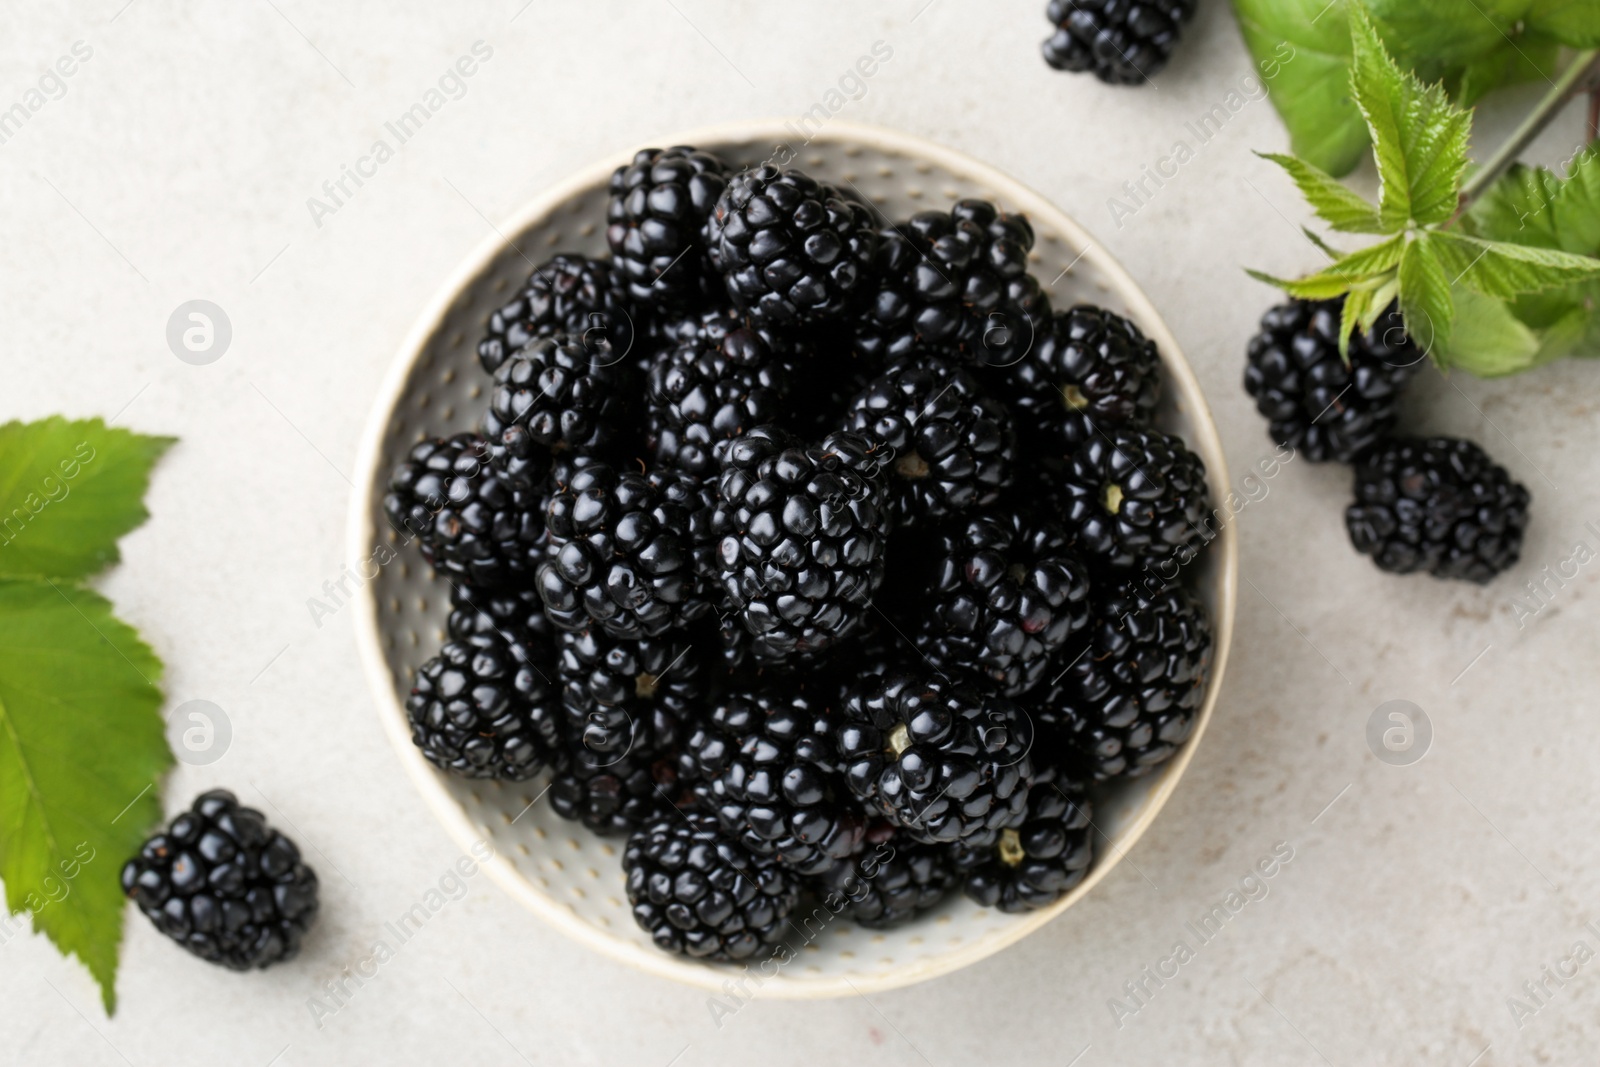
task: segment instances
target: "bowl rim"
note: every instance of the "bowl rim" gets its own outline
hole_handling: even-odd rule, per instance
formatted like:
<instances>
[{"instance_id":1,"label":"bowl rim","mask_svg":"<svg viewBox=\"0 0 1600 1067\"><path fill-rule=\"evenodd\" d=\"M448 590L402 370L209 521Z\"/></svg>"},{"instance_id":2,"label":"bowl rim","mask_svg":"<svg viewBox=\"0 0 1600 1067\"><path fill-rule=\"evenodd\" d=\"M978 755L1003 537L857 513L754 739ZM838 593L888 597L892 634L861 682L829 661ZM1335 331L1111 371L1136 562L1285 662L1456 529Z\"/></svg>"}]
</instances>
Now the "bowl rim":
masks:
<instances>
[{"instance_id":1,"label":"bowl rim","mask_svg":"<svg viewBox=\"0 0 1600 1067\"><path fill-rule=\"evenodd\" d=\"M1209 546L1216 585L1212 656L1207 693L1188 740L1161 773L1161 780L1116 842L1111 841L1084 881L1051 907L1014 917L1003 933L963 943L935 956L897 965L883 973L762 982L758 995L778 999L817 999L888 991L951 973L1014 945L1067 910L1103 880L1148 830L1171 797L1197 751L1218 702L1231 649L1238 588L1237 524L1225 521ZM835 118L793 152L797 156L815 142L864 144L931 162L986 185L1004 204L1066 238L1109 282L1163 354L1163 371L1174 379L1192 427L1185 441L1205 462L1214 507L1226 498L1228 469L1217 426L1193 369L1149 297L1101 242L1039 192L974 157L916 135ZM524 202L473 249L435 293L406 334L379 387L361 435L346 534L347 559L358 571L385 535L373 520L379 461L391 419L420 356L463 290L527 229L569 199L607 181L613 170L631 160L642 144L584 167ZM372 581L361 584L354 625L361 663L385 732L411 781L454 842L464 850L485 839L410 738L403 702L383 651L378 599ZM682 959L613 935L582 919L532 885L498 849L481 865L507 894L564 934L610 958L645 972L717 992L732 972L725 968ZM790 130L782 118L726 123L681 131L648 143L658 145L769 141L776 147L789 145Z\"/></svg>"}]
</instances>

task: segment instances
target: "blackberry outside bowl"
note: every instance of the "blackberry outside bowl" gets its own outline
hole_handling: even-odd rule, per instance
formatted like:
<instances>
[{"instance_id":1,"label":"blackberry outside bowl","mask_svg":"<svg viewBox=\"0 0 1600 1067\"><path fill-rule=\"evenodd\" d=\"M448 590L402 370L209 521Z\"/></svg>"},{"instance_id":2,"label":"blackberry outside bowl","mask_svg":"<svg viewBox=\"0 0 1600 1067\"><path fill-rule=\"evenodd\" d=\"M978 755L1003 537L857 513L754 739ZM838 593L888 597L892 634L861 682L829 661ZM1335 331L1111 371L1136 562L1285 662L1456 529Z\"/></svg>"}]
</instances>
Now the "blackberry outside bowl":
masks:
<instances>
[{"instance_id":1,"label":"blackberry outside bowl","mask_svg":"<svg viewBox=\"0 0 1600 1067\"><path fill-rule=\"evenodd\" d=\"M403 705L415 671L442 643L449 604L447 588L412 549L399 550L380 506L389 472L420 437L472 430L489 391L474 350L490 314L512 298L536 263L561 250L603 256L608 178L632 151L587 168L522 207L445 282L410 332L384 382L363 435L348 531L348 557L367 571L379 545L398 552L363 588L356 618L357 642L379 715L404 769L448 833L465 850L482 841L494 850L486 870L508 894L560 930L610 957L651 973L716 990L734 969L663 954L632 921L620 863L622 840L603 839L557 816L541 797L544 782L508 783L452 778L435 769L413 745ZM1195 375L1148 298L1114 259L1069 217L1024 185L960 153L903 133L832 121L803 146L787 149L792 131L774 120L663 136L656 145L690 144L716 151L737 165L782 161L869 199L890 219L948 206L965 196L983 198L1028 216L1037 235L1032 268L1058 309L1088 301L1128 316L1160 347L1166 379L1158 426L1182 436L1206 464L1214 503L1225 499L1227 467L1215 426ZM1171 796L1201 742L1217 701L1229 652L1238 589L1235 526L1228 524L1185 572L1211 614L1215 635L1206 697L1188 743L1153 774L1111 788L1096 806L1096 862L1087 878L1054 906L1024 915L1006 915L954 895L932 913L899 929L877 933L834 919L762 984L762 995L789 998L845 996L897 988L951 972L1002 950L1059 916L1094 888L1139 839Z\"/></svg>"}]
</instances>

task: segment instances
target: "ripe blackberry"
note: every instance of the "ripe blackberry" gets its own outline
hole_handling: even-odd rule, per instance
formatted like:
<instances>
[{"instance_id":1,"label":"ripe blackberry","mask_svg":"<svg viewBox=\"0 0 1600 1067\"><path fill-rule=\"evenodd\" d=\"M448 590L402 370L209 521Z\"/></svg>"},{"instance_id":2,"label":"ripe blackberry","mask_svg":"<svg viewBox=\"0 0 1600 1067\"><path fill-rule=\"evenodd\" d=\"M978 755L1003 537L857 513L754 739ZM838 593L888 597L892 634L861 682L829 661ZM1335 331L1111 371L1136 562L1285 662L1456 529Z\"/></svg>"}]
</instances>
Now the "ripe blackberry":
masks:
<instances>
[{"instance_id":1,"label":"ripe blackberry","mask_svg":"<svg viewBox=\"0 0 1600 1067\"><path fill-rule=\"evenodd\" d=\"M1244 386L1270 424L1270 437L1275 443L1288 445L1315 463L1332 459L1349 463L1392 430L1396 421L1399 396L1425 359L1425 353L1411 342L1395 305L1379 317L1372 330L1350 337L1347 363L1338 350L1343 299L1321 301L1294 300L1271 308L1261 319L1261 330L1250 340Z\"/></svg>"},{"instance_id":2,"label":"ripe blackberry","mask_svg":"<svg viewBox=\"0 0 1600 1067\"><path fill-rule=\"evenodd\" d=\"M1346 510L1346 527L1357 551L1370 556L1380 569L1395 573L1427 572L1438 578L1456 578L1483 584L1518 562L1531 499L1529 492L1473 442L1445 437L1392 439L1375 446L1362 457L1355 469L1355 501Z\"/></svg>"},{"instance_id":3,"label":"ripe blackberry","mask_svg":"<svg viewBox=\"0 0 1600 1067\"><path fill-rule=\"evenodd\" d=\"M269 826L260 812L240 805L233 793L219 789L200 794L189 810L173 818L165 830L151 837L121 871L121 887L159 931L202 959L242 972L294 958L318 910L318 879L293 842Z\"/></svg>"},{"instance_id":4,"label":"ripe blackberry","mask_svg":"<svg viewBox=\"0 0 1600 1067\"><path fill-rule=\"evenodd\" d=\"M418 670L406 705L413 741L433 765L462 777L521 781L532 777L544 768L561 742L560 714L553 687L553 665L536 641L514 631L481 633L466 640L452 640Z\"/></svg>"},{"instance_id":5,"label":"ripe blackberry","mask_svg":"<svg viewBox=\"0 0 1600 1067\"><path fill-rule=\"evenodd\" d=\"M720 456L734 437L783 416L790 382L787 369L771 352L752 328L732 329L716 340L700 337L662 350L652 362L647 381L648 443L658 462L701 477L718 473Z\"/></svg>"},{"instance_id":6,"label":"ripe blackberry","mask_svg":"<svg viewBox=\"0 0 1600 1067\"><path fill-rule=\"evenodd\" d=\"M819 888L830 908L839 907L838 917L868 929L881 930L902 926L942 902L960 878L950 859L950 846L917 844L899 830L883 836L883 829L893 830L885 823L868 830L869 842L862 855L839 862L820 881ZM870 840L881 835L882 841Z\"/></svg>"},{"instance_id":7,"label":"ripe blackberry","mask_svg":"<svg viewBox=\"0 0 1600 1067\"><path fill-rule=\"evenodd\" d=\"M908 354L921 345L958 350L973 363L1001 368L1019 361L1036 341L1050 313L1049 299L1028 271L1028 254L1034 244L1034 233L1025 216L1003 213L986 200L961 199L948 213L927 210L882 231L872 278L862 302L856 344L867 355L884 359Z\"/></svg>"},{"instance_id":8,"label":"ripe blackberry","mask_svg":"<svg viewBox=\"0 0 1600 1067\"><path fill-rule=\"evenodd\" d=\"M706 253L703 228L727 182L728 165L715 155L683 145L666 149L648 148L637 153L630 164L617 168L610 181L606 237L617 266L633 299L644 305L663 308L683 306L701 300L713 275Z\"/></svg>"},{"instance_id":9,"label":"ripe blackberry","mask_svg":"<svg viewBox=\"0 0 1600 1067\"><path fill-rule=\"evenodd\" d=\"M1081 642L1068 646L1059 659L1070 664L1060 676L1031 696L1030 705L1040 724L1058 731L1059 739L1086 758L1095 779L1142 776L1172 757L1191 732L1195 716L1204 701L1212 638L1210 622L1202 604L1179 584L1151 590L1143 577L1131 577L1113 584L1097 594L1094 619Z\"/></svg>"},{"instance_id":10,"label":"ripe blackberry","mask_svg":"<svg viewBox=\"0 0 1600 1067\"><path fill-rule=\"evenodd\" d=\"M593 624L622 639L656 636L704 615L711 607L697 567L696 539L708 544L710 514L695 515L702 501L671 477L654 477L635 471L619 471L606 463L594 463L574 469L565 485L555 486L547 504L548 560L538 568L537 586L551 622L565 630L578 630Z\"/></svg>"},{"instance_id":11,"label":"ripe blackberry","mask_svg":"<svg viewBox=\"0 0 1600 1067\"><path fill-rule=\"evenodd\" d=\"M763 426L734 441L726 454L713 526L720 537L718 548L719 577L733 607L765 653L778 657L815 652L837 643L860 625L882 580L884 547L891 520L879 446L850 433L833 433L819 446L806 447L783 430Z\"/></svg>"},{"instance_id":12,"label":"ripe blackberry","mask_svg":"<svg viewBox=\"0 0 1600 1067\"><path fill-rule=\"evenodd\" d=\"M1097 435L1083 443L1071 456L1057 490L1063 516L1083 550L1107 564L1120 568L1169 566L1173 561L1186 562L1214 535L1210 527L1210 504L1203 463L1179 438L1151 429L1124 428Z\"/></svg>"},{"instance_id":13,"label":"ripe blackberry","mask_svg":"<svg viewBox=\"0 0 1600 1067\"><path fill-rule=\"evenodd\" d=\"M544 546L544 521L537 493L518 487L489 462L489 449L484 439L472 434L459 434L446 439L430 438L418 443L392 474L383 505L390 524L403 535L416 538L424 557L454 585L468 584L499 589L513 589L531 583Z\"/></svg>"},{"instance_id":14,"label":"ripe blackberry","mask_svg":"<svg viewBox=\"0 0 1600 1067\"><path fill-rule=\"evenodd\" d=\"M1179 40L1182 24L1193 16L1197 0L1050 0L1046 14L1057 30L1042 43L1045 61L1056 70L1075 72L1092 71L1101 81L1115 85L1140 85L1164 68Z\"/></svg>"},{"instance_id":15,"label":"ripe blackberry","mask_svg":"<svg viewBox=\"0 0 1600 1067\"><path fill-rule=\"evenodd\" d=\"M534 269L521 293L514 300L490 315L485 338L478 345L479 360L487 373L493 375L512 355L536 339L562 334L571 336L596 358L611 364L626 358L636 340L639 327L637 312L609 262L560 253Z\"/></svg>"},{"instance_id":16,"label":"ripe blackberry","mask_svg":"<svg viewBox=\"0 0 1600 1067\"><path fill-rule=\"evenodd\" d=\"M1036 449L1051 456L1066 456L1101 431L1147 424L1155 411L1160 394L1161 364L1158 349L1128 318L1087 304L1050 316L1030 352L1003 373L1006 394L1016 413L1025 440Z\"/></svg>"},{"instance_id":17,"label":"ripe blackberry","mask_svg":"<svg viewBox=\"0 0 1600 1067\"><path fill-rule=\"evenodd\" d=\"M1016 455L1010 414L1003 405L985 393L969 373L947 360L928 353L915 353L896 361L852 401L844 429L882 439L895 457L889 467L896 513L902 523L912 524L992 505L1009 484Z\"/></svg>"},{"instance_id":18,"label":"ripe blackberry","mask_svg":"<svg viewBox=\"0 0 1600 1067\"><path fill-rule=\"evenodd\" d=\"M545 450L571 450L598 454L615 448L625 440L625 427L630 424L630 367L607 352L590 353L578 338L562 334L536 339L510 356L496 371L489 407L483 419L483 434L490 443L497 466L514 472L518 464L533 463Z\"/></svg>"},{"instance_id":19,"label":"ripe blackberry","mask_svg":"<svg viewBox=\"0 0 1600 1067\"><path fill-rule=\"evenodd\" d=\"M581 632L559 634L557 670L567 737L600 758L626 754L653 755L671 750L677 745L685 722L699 715L706 682L702 652L679 634L637 640L613 638L594 628Z\"/></svg>"},{"instance_id":20,"label":"ripe blackberry","mask_svg":"<svg viewBox=\"0 0 1600 1067\"><path fill-rule=\"evenodd\" d=\"M636 922L662 950L707 960L743 961L785 936L787 918L799 902L797 878L772 861L753 855L723 834L715 818L709 814L692 812L666 815L632 834L622 856L627 892Z\"/></svg>"},{"instance_id":21,"label":"ripe blackberry","mask_svg":"<svg viewBox=\"0 0 1600 1067\"><path fill-rule=\"evenodd\" d=\"M548 645L554 638L556 631L546 615L542 601L534 589L519 589L511 590L456 584L450 590L451 611L448 617L446 629L451 639L464 642L479 634L524 632L535 643Z\"/></svg>"},{"instance_id":22,"label":"ripe blackberry","mask_svg":"<svg viewBox=\"0 0 1600 1067\"><path fill-rule=\"evenodd\" d=\"M866 820L860 806L837 779L837 756L833 742L834 717L825 703L815 702L786 685L773 692L735 692L723 698L687 741L686 754L697 775L705 780L698 793L729 835L756 855L775 857L784 867L802 874L820 874L859 849Z\"/></svg>"},{"instance_id":23,"label":"ripe blackberry","mask_svg":"<svg viewBox=\"0 0 1600 1067\"><path fill-rule=\"evenodd\" d=\"M613 756L593 751L580 742L569 742L567 752L550 780L549 795L552 808L562 818L579 822L600 836L624 836L668 812L677 796L676 761L665 755L632 752Z\"/></svg>"},{"instance_id":24,"label":"ripe blackberry","mask_svg":"<svg viewBox=\"0 0 1600 1067\"><path fill-rule=\"evenodd\" d=\"M994 843L1003 829L1017 825L1025 813L1028 790L1033 771L1029 753L1033 738L1031 722L1018 704L966 682L952 682L911 670L863 680L845 699L836 738L849 788L915 840L926 844L963 842L975 848Z\"/></svg>"},{"instance_id":25,"label":"ripe blackberry","mask_svg":"<svg viewBox=\"0 0 1600 1067\"><path fill-rule=\"evenodd\" d=\"M864 285L878 240L870 208L798 171L765 165L732 176L706 224L711 262L721 272L729 297L757 323L768 326L813 323L841 316Z\"/></svg>"},{"instance_id":26,"label":"ripe blackberry","mask_svg":"<svg viewBox=\"0 0 1600 1067\"><path fill-rule=\"evenodd\" d=\"M929 547L930 565L917 575L916 585L928 591L914 601L906 623L919 650L935 665L947 671L976 671L991 680L1007 696L1017 696L1033 688L1052 669L1053 655L1089 622L1090 573L1062 527L1012 510L971 517L940 530Z\"/></svg>"},{"instance_id":27,"label":"ripe blackberry","mask_svg":"<svg viewBox=\"0 0 1600 1067\"><path fill-rule=\"evenodd\" d=\"M1083 881L1093 860L1091 804L1081 783L1051 777L1035 784L1029 795L1026 818L1019 826L1002 830L995 845L978 850L957 845L953 862L965 872L964 892L976 903L1008 913L1026 912L1050 906Z\"/></svg>"}]
</instances>

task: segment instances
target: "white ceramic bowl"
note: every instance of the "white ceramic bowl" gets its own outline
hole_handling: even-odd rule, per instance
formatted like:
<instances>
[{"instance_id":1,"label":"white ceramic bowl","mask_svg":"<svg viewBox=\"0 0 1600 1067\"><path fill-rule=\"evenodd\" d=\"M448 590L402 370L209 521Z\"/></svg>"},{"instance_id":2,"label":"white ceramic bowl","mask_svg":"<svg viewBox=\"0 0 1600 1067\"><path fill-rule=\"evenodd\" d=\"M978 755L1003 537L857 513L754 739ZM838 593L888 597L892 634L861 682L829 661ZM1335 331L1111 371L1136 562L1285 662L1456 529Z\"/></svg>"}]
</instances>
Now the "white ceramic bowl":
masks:
<instances>
[{"instance_id":1,"label":"white ceramic bowl","mask_svg":"<svg viewBox=\"0 0 1600 1067\"><path fill-rule=\"evenodd\" d=\"M436 771L412 744L403 705L414 672L442 643L448 592L410 548L384 565L364 587L356 624L358 643L380 717L402 765L446 829L464 849L485 840L495 852L486 869L507 892L555 927L607 955L649 972L715 990L731 975L727 967L678 958L659 952L631 919L620 866L621 845L557 817L539 797L544 784L466 781ZM380 510L387 475L417 439L472 429L486 400L487 384L474 352L490 313L511 299L536 263L561 250L603 256L607 179L631 152L589 167L521 208L446 281L407 337L378 395L363 438L349 526L348 555L359 573L369 573L376 548L396 541ZM1160 426L1182 435L1207 464L1214 501L1225 498L1227 467L1213 422L1193 372L1151 302L1120 266L1080 226L1035 192L967 156L905 134L834 121L791 156L794 166L872 200L890 219L948 206L961 197L981 197L1028 216L1037 234L1033 269L1058 309L1088 301L1130 316L1160 347L1167 372ZM892 932L873 932L834 920L761 986L762 995L797 998L849 995L898 987L945 974L997 952L1060 915L1098 884L1154 820L1194 755L1215 705L1228 656L1235 609L1237 557L1234 528L1230 523L1188 570L1211 613L1215 634L1207 697L1187 745L1155 774L1119 787L1096 806L1097 858L1090 876L1051 908L1018 917L980 908L958 894L924 919ZM690 144L717 151L735 163L786 162L790 131L773 121L661 137L659 145Z\"/></svg>"}]
</instances>

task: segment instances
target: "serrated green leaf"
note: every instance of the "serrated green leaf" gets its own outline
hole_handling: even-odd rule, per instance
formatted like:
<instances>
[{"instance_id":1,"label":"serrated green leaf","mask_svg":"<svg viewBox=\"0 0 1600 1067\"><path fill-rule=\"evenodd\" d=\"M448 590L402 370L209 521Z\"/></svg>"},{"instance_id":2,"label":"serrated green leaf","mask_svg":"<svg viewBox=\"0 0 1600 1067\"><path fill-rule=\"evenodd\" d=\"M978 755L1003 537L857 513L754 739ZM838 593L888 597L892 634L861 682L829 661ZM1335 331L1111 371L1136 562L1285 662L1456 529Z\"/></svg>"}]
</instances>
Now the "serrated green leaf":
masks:
<instances>
[{"instance_id":1,"label":"serrated green leaf","mask_svg":"<svg viewBox=\"0 0 1600 1067\"><path fill-rule=\"evenodd\" d=\"M1472 233L1490 240L1507 241L1536 247L1563 248L1562 239L1555 221L1555 204L1561 193L1562 180L1545 168L1514 164L1501 178L1492 184L1470 209L1462 222ZM1582 252L1581 248L1567 249Z\"/></svg>"},{"instance_id":2,"label":"serrated green leaf","mask_svg":"<svg viewBox=\"0 0 1600 1067\"><path fill-rule=\"evenodd\" d=\"M1407 333L1424 351L1435 357L1449 343L1455 314L1449 281L1440 262L1433 238L1436 233L1423 233L1407 244L1399 266L1399 302Z\"/></svg>"},{"instance_id":3,"label":"serrated green leaf","mask_svg":"<svg viewBox=\"0 0 1600 1067\"><path fill-rule=\"evenodd\" d=\"M1452 231L1437 231L1427 235L1452 283L1460 284L1486 296L1505 298L1573 284L1600 277L1600 260L1554 249L1490 241Z\"/></svg>"},{"instance_id":4,"label":"serrated green leaf","mask_svg":"<svg viewBox=\"0 0 1600 1067\"><path fill-rule=\"evenodd\" d=\"M1273 104L1288 129L1293 153L1334 176L1346 175L1361 161L1368 143L1366 126L1349 93L1350 36L1344 0L1233 0L1242 34Z\"/></svg>"},{"instance_id":5,"label":"serrated green leaf","mask_svg":"<svg viewBox=\"0 0 1600 1067\"><path fill-rule=\"evenodd\" d=\"M174 439L148 436L106 426L100 419L73 421L54 417L31 423L12 422L0 426L0 577L42 576L75 580L93 573L118 559L117 539L149 517L143 503L151 466Z\"/></svg>"},{"instance_id":6,"label":"serrated green leaf","mask_svg":"<svg viewBox=\"0 0 1600 1067\"><path fill-rule=\"evenodd\" d=\"M1457 317L1450 339L1439 354L1441 366L1461 369L1480 377L1499 377L1527 370L1541 362L1541 339L1515 316L1506 302L1456 286L1452 291Z\"/></svg>"},{"instance_id":7,"label":"serrated green leaf","mask_svg":"<svg viewBox=\"0 0 1600 1067\"><path fill-rule=\"evenodd\" d=\"M115 1010L114 982L125 901L120 886L120 865L139 848L148 827L160 817L157 783L172 760L159 711L161 663L132 629L112 615L110 603L93 592L45 580L0 579L0 874L11 913L31 912L34 929L44 933L64 952L80 957L100 985L107 1012Z\"/></svg>"},{"instance_id":8,"label":"serrated green leaf","mask_svg":"<svg viewBox=\"0 0 1600 1067\"><path fill-rule=\"evenodd\" d=\"M1309 300L1320 300L1336 298L1349 291L1351 283L1348 278L1323 272L1303 279L1283 279L1262 272L1247 268L1246 273L1258 280L1281 289L1290 295Z\"/></svg>"},{"instance_id":9,"label":"serrated green leaf","mask_svg":"<svg viewBox=\"0 0 1600 1067\"><path fill-rule=\"evenodd\" d=\"M1378 277L1393 270L1399 262L1406 238L1405 234L1397 234L1376 244L1341 257L1318 272L1300 279L1281 279L1255 270L1246 270L1251 276L1276 286L1297 297L1316 300L1334 298L1362 285L1374 286Z\"/></svg>"},{"instance_id":10,"label":"serrated green leaf","mask_svg":"<svg viewBox=\"0 0 1600 1067\"><path fill-rule=\"evenodd\" d=\"M1337 260L1343 257L1346 253L1334 248L1324 239L1309 228L1302 226L1301 231L1308 240L1331 259Z\"/></svg>"},{"instance_id":11,"label":"serrated green leaf","mask_svg":"<svg viewBox=\"0 0 1600 1067\"><path fill-rule=\"evenodd\" d=\"M1361 320L1371 306L1373 291L1368 289L1353 289L1346 297L1342 309L1338 348L1342 359L1348 362L1348 346L1351 336L1361 329Z\"/></svg>"},{"instance_id":12,"label":"serrated green leaf","mask_svg":"<svg viewBox=\"0 0 1600 1067\"><path fill-rule=\"evenodd\" d=\"M1282 154L1257 152L1258 156L1276 163L1289 174L1317 214L1336 231L1374 234L1394 232L1381 228L1376 207L1319 168L1296 157Z\"/></svg>"},{"instance_id":13,"label":"serrated green leaf","mask_svg":"<svg viewBox=\"0 0 1600 1067\"><path fill-rule=\"evenodd\" d=\"M1407 168L1401 130L1408 93L1402 74L1385 49L1364 9L1354 5L1349 20L1352 37L1351 91L1368 129L1379 178L1379 218L1385 232L1394 232L1404 227L1411 215Z\"/></svg>"}]
</instances>

